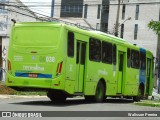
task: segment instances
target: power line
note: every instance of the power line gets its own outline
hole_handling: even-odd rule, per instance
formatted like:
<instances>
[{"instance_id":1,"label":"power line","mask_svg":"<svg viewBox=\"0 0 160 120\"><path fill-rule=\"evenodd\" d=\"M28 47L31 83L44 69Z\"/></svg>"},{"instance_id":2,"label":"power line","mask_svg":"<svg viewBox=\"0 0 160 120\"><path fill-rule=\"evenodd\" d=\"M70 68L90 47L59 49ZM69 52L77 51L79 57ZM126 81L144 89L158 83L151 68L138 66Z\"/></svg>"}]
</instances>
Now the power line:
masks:
<instances>
[{"instance_id":1,"label":"power line","mask_svg":"<svg viewBox=\"0 0 160 120\"><path fill-rule=\"evenodd\" d=\"M42 13L47 14L51 14L49 12L45 12L41 10L39 10L40 8L39 9L33 8L31 7L30 9L41 12ZM16 2L15 4L18 6L19 3ZM25 8L28 8L28 6L25 6ZM44 9L46 8L42 8L40 9ZM41 3L43 3L42 1Z\"/></svg>"},{"instance_id":2,"label":"power line","mask_svg":"<svg viewBox=\"0 0 160 120\"><path fill-rule=\"evenodd\" d=\"M31 16L33 15L29 15L19 12L17 12L17 11L5 8L5 9L0 8L0 9L9 11L17 13L23 15L33 18L42 20L40 19L42 18Z\"/></svg>"},{"instance_id":3,"label":"power line","mask_svg":"<svg viewBox=\"0 0 160 120\"><path fill-rule=\"evenodd\" d=\"M25 7L23 8L16 5L12 5L6 4L0 2L0 5L13 7L24 10L25 11L27 11L33 14L36 14L47 18L51 18L49 16L45 15L35 12L29 10L27 6L23 6Z\"/></svg>"},{"instance_id":4,"label":"power line","mask_svg":"<svg viewBox=\"0 0 160 120\"><path fill-rule=\"evenodd\" d=\"M5 4L0 2L0 5L8 6L18 8L16 9L20 9L31 13L35 15L33 16L34 15L30 15L20 12L15 11L17 10L13 10L5 8L0 8L0 9L5 10L12 12L13 12L26 16L37 19L44 21L58 21L58 19L49 17L50 16L45 15L35 12L29 10L27 6L26 6L23 8L19 7L15 5L11 5ZM38 16L35 17L36 14L42 16L44 17L42 18L38 17Z\"/></svg>"},{"instance_id":5,"label":"power line","mask_svg":"<svg viewBox=\"0 0 160 120\"><path fill-rule=\"evenodd\" d=\"M8 6L18 8L26 11L26 10L33 13L41 16L49 18L49 16L42 14L41 14L37 12L29 11L28 8L28 6L19 7L17 3L13 5L14 4L7 4L9 3L5 4L2 2L0 2L0 5L4 6ZM38 11L41 11L39 10L35 9ZM44 12L43 12L43 13L47 14ZM30 8L33 9L35 8ZM26 8L27 8L27 9L26 9Z\"/></svg>"},{"instance_id":6,"label":"power line","mask_svg":"<svg viewBox=\"0 0 160 120\"><path fill-rule=\"evenodd\" d=\"M158 2L122 2L119 4L145 4L143 3L147 4L154 3L160 3ZM51 5L51 2L21 2L24 3L36 3L34 4L44 3L42 4L47 3L47 4L50 3ZM95 2L95 0L91 1L88 2ZM11 3L18 3L16 2L8 2ZM73 1L71 4L74 4L74 3ZM75 2L76 5L78 3L76 2ZM113 4L117 4L119 3L115 3ZM71 3L68 3L66 4L70 4ZM113 0L116 1L118 0ZM7 1L6 3L8 3ZM84 3L85 3L85 2L84 1Z\"/></svg>"},{"instance_id":7,"label":"power line","mask_svg":"<svg viewBox=\"0 0 160 120\"><path fill-rule=\"evenodd\" d=\"M5 9L2 10L5 10L17 13L23 15L33 18L38 19L44 21L52 22L53 21L57 22L61 22L69 25L76 26L82 29L91 30L96 30L96 29L84 26L78 25L80 24L73 23L58 19L54 18L44 15L42 15L47 17L45 17L46 19L38 17L37 17L30 15L25 14L21 12L17 12L17 11L5 8ZM27 10L28 12L32 12L26 9L24 9L22 10ZM16 7L17 8L15 5L11 7ZM21 8L17 7L19 8L17 9L23 9ZM36 13L36 14L38 13L34 12L32 13ZM1 1L0 4L1 6ZM9 6L11 6L10 4ZM1 9L3 8L0 8Z\"/></svg>"},{"instance_id":8,"label":"power line","mask_svg":"<svg viewBox=\"0 0 160 120\"><path fill-rule=\"evenodd\" d=\"M133 3L120 3L120 5L135 5L139 4L140 5L153 4L153 5L156 4L160 4L160 2L144 2L138 3L140 2L137 2ZM42 5L17 5L20 7L26 7L24 6L31 7L51 7L51 4L45 5L44 5L44 2L35 2L33 3L38 4L43 3ZM68 4L62 4L64 5L60 4L54 4L54 6L65 6L69 5L67 6L72 5L80 5L78 6L82 5L80 6L85 6L85 5L74 3L76 4L71 3L73 4L66 3ZM119 5L116 3L111 3L107 4L101 6L112 5ZM98 4L88 4L88 6L96 6L100 4ZM11 2L9 3L14 3L14 4L18 2Z\"/></svg>"},{"instance_id":9,"label":"power line","mask_svg":"<svg viewBox=\"0 0 160 120\"><path fill-rule=\"evenodd\" d=\"M77 25L74 23L68 22L58 19L53 18L46 15L45 15L35 12L28 10L28 6L19 7L18 5L12 4L14 5L9 4L5 4L0 2L0 5L5 6L9 6L24 10L34 14L40 15L44 17L44 19L37 17L36 17L29 15L19 12L18 12L14 10L8 10L10 11L18 13L24 15L34 18L39 19L45 21L56 21L65 23L70 24ZM159 3L160 3L160 2L159 1ZM97 3L97 5L98 5L98 4ZM26 10L26 8L27 8L27 9Z\"/></svg>"}]
</instances>

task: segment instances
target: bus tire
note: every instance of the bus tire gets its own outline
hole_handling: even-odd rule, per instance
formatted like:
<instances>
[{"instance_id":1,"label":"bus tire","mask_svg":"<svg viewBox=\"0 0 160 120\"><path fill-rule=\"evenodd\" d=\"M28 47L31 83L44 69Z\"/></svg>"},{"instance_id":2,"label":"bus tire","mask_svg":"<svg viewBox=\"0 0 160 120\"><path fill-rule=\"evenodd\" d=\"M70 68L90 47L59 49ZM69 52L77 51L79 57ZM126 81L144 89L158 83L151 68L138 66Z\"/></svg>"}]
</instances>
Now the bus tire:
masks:
<instances>
[{"instance_id":1,"label":"bus tire","mask_svg":"<svg viewBox=\"0 0 160 120\"><path fill-rule=\"evenodd\" d=\"M133 99L135 102L139 102L142 98L143 100L143 93L144 89L143 91L142 87L139 87L138 91L138 95L133 97Z\"/></svg>"},{"instance_id":2,"label":"bus tire","mask_svg":"<svg viewBox=\"0 0 160 120\"><path fill-rule=\"evenodd\" d=\"M134 96L133 99L133 101L138 102L140 101L140 97L138 96Z\"/></svg>"},{"instance_id":3,"label":"bus tire","mask_svg":"<svg viewBox=\"0 0 160 120\"><path fill-rule=\"evenodd\" d=\"M67 97L66 95L61 92L58 92L48 91L47 95L49 99L53 102L60 103L65 101Z\"/></svg>"},{"instance_id":4,"label":"bus tire","mask_svg":"<svg viewBox=\"0 0 160 120\"><path fill-rule=\"evenodd\" d=\"M103 84L100 80L97 85L96 92L94 98L95 102L100 103L102 103L104 101L105 97L105 89Z\"/></svg>"}]
</instances>

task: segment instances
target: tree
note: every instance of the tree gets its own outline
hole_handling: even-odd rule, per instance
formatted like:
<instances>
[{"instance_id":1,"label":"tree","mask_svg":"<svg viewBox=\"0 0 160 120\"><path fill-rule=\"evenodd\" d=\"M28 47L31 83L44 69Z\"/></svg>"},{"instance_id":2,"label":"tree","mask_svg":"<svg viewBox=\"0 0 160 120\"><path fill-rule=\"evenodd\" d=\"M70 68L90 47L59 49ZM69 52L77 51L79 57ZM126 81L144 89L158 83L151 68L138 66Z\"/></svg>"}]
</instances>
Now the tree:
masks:
<instances>
[{"instance_id":1,"label":"tree","mask_svg":"<svg viewBox=\"0 0 160 120\"><path fill-rule=\"evenodd\" d=\"M154 20L150 21L150 23L148 25L149 28L156 32L156 34L160 34L160 21L152 21Z\"/></svg>"},{"instance_id":2,"label":"tree","mask_svg":"<svg viewBox=\"0 0 160 120\"><path fill-rule=\"evenodd\" d=\"M158 78L159 79L158 82L159 80L158 85L156 85L158 88L158 93L160 93L160 77L159 78L158 76L160 76L160 67L159 68L160 64L160 53L159 55L160 51L160 47L159 46L160 42L158 38L157 49L157 55L156 55L158 59L157 59L156 63L158 66L159 67L155 68L155 73L158 73L158 75L157 78L156 79ZM148 25L149 28L156 32L156 35L157 33L159 38L160 36L160 21L153 21L153 20L149 22Z\"/></svg>"}]
</instances>

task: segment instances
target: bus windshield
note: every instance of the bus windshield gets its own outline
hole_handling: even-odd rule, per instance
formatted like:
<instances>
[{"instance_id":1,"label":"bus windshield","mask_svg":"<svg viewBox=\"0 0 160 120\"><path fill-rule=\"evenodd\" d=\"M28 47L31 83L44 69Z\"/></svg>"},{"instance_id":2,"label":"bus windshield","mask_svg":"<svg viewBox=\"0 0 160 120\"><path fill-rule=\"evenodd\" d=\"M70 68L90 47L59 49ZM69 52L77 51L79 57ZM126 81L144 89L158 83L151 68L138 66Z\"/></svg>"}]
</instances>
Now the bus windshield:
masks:
<instances>
[{"instance_id":1,"label":"bus windshield","mask_svg":"<svg viewBox=\"0 0 160 120\"><path fill-rule=\"evenodd\" d=\"M13 43L14 45L27 46L45 46L43 47L48 46L57 46L58 41L59 39L60 33L58 29L59 28L45 27L18 27L14 29L13 36Z\"/></svg>"}]
</instances>

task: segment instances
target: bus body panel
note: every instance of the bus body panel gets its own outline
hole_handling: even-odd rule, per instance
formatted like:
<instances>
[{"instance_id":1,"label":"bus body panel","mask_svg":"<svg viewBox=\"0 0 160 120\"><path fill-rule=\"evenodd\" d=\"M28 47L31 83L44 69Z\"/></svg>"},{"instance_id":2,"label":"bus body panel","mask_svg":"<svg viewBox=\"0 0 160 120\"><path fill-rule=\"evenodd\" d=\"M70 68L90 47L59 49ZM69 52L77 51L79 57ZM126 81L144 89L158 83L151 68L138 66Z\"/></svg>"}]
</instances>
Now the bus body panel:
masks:
<instances>
[{"instance_id":1,"label":"bus body panel","mask_svg":"<svg viewBox=\"0 0 160 120\"><path fill-rule=\"evenodd\" d=\"M139 78L140 74L139 76L140 71L139 73L140 70L136 68L134 68L132 67L133 63L133 62L134 61L130 62L130 66L128 66L128 62L127 58L128 60L127 56L128 57L126 54L126 78L125 85L124 96L136 96L138 94L139 82ZM131 50L139 51L139 48L132 46L131 47L130 45L125 48L129 48Z\"/></svg>"},{"instance_id":2,"label":"bus body panel","mask_svg":"<svg viewBox=\"0 0 160 120\"><path fill-rule=\"evenodd\" d=\"M8 60L8 65L7 74L6 85L11 87L28 88L43 88L53 90L58 90L63 91L69 95L73 95L76 93L82 93L85 95L93 96L96 92L97 85L99 81L104 81L103 84L105 87L105 96L137 96L138 92L139 84L143 82L146 87L146 93L151 94L153 85L153 76L151 75L153 72L153 54L146 50L146 62L147 66L145 77L144 72L140 68L128 67L127 64L127 50L128 48L134 51L140 52L144 52L145 50L133 45L129 44L123 40L119 38L93 31L89 31L77 28L72 26L59 23L21 23L23 24L18 24L13 27L11 39L9 47ZM98 39L101 43L106 42L116 46L116 64L110 63L103 63L102 60L98 61L94 61L89 58L90 52L90 38ZM69 57L68 52L68 46L69 32L73 38L74 49L74 55Z\"/></svg>"},{"instance_id":3,"label":"bus body panel","mask_svg":"<svg viewBox=\"0 0 160 120\"><path fill-rule=\"evenodd\" d=\"M146 59L147 57L146 62L147 60L146 67L146 80L147 78L146 85L146 94L148 95L152 95L153 86L154 82L153 73L153 56L151 52L147 51L146 54Z\"/></svg>"},{"instance_id":4,"label":"bus body panel","mask_svg":"<svg viewBox=\"0 0 160 120\"><path fill-rule=\"evenodd\" d=\"M146 69L141 69L140 67L140 73L139 84L141 84L145 85L146 83ZM142 53L146 55L146 50L142 48L140 48L140 53Z\"/></svg>"},{"instance_id":5,"label":"bus body panel","mask_svg":"<svg viewBox=\"0 0 160 120\"><path fill-rule=\"evenodd\" d=\"M8 73L7 74L6 85L9 86L13 87L17 87L22 88L23 91L23 88L39 88L50 89L54 89L63 90L64 88L64 75L62 75L56 78L53 79L55 80L51 79L41 78L39 79L35 78L19 77L15 77ZM20 88L19 90L21 90Z\"/></svg>"},{"instance_id":6,"label":"bus body panel","mask_svg":"<svg viewBox=\"0 0 160 120\"><path fill-rule=\"evenodd\" d=\"M11 71L7 73L7 78L10 82L12 81L13 86L33 87L36 88L36 87L45 88L52 89L50 88L59 89L64 89L64 83L65 77L58 76L57 69L59 69L59 64L61 63L63 64L63 68L65 68L65 64L63 56L65 55L64 51L64 44L60 45L63 41L62 36L60 35L62 32L61 28L56 26L55 27L34 25L30 24L32 25L24 26L19 25L14 27L12 31L11 39L10 44L8 56L8 61L11 65ZM62 68L61 74L64 74L64 70ZM54 84L59 84L60 82L60 85L55 87ZM11 85L12 84L6 83L7 85ZM59 80L56 79L58 78Z\"/></svg>"}]
</instances>

